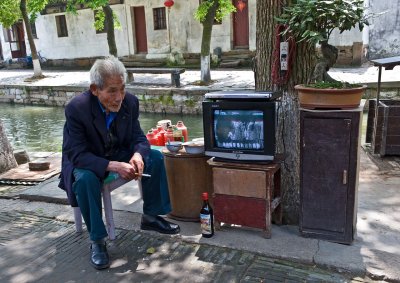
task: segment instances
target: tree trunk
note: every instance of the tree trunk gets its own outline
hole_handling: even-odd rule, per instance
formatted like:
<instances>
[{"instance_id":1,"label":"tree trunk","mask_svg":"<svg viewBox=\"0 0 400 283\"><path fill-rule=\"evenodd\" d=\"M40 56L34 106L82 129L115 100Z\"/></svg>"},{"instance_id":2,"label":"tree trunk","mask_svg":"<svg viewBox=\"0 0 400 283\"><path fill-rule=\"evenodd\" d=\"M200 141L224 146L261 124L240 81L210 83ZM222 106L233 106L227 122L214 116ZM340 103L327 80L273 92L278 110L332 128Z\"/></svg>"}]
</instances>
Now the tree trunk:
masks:
<instances>
[{"instance_id":1,"label":"tree trunk","mask_svg":"<svg viewBox=\"0 0 400 283\"><path fill-rule=\"evenodd\" d=\"M5 132L3 128L3 124L1 120L0 121L0 174L7 171L12 168L17 167L17 163L14 157L12 148L8 140Z\"/></svg>"},{"instance_id":2,"label":"tree trunk","mask_svg":"<svg viewBox=\"0 0 400 283\"><path fill-rule=\"evenodd\" d=\"M27 35L31 51L32 56L34 73L34 77L38 77L42 76L42 72L40 63L39 61L37 52L33 37L30 23L27 11L26 2L26 0L21 0L20 3L20 8L22 16L24 22Z\"/></svg>"},{"instance_id":3,"label":"tree trunk","mask_svg":"<svg viewBox=\"0 0 400 283\"><path fill-rule=\"evenodd\" d=\"M312 75L310 83L321 82L321 81L330 82L338 82L338 81L332 78L328 73L329 69L336 63L338 56L338 49L334 46L330 45L327 41L322 41L324 42L320 42L321 48L322 58L319 59L318 62L315 67Z\"/></svg>"},{"instance_id":4,"label":"tree trunk","mask_svg":"<svg viewBox=\"0 0 400 283\"><path fill-rule=\"evenodd\" d=\"M113 55L113 56L117 57L117 50L115 38L114 25L113 11L109 5L107 5L102 7L104 14L105 12L105 25L107 33L107 38L109 49L109 54Z\"/></svg>"},{"instance_id":5,"label":"tree trunk","mask_svg":"<svg viewBox=\"0 0 400 283\"><path fill-rule=\"evenodd\" d=\"M202 23L203 27L202 39L201 48L201 81L206 82L211 82L210 65L210 47L212 31L215 15L216 11L218 7L218 0L214 0L213 5L209 9L207 15L205 19Z\"/></svg>"},{"instance_id":6,"label":"tree trunk","mask_svg":"<svg viewBox=\"0 0 400 283\"><path fill-rule=\"evenodd\" d=\"M269 90L281 90L283 93L282 102L278 104L277 109L278 113L276 137L277 141L277 152L284 154L284 161L282 164L282 180L283 198L284 222L290 224L297 224L299 219L300 158L299 153L300 148L299 139L299 131L300 129L298 100L293 85L306 82L311 73L314 62L314 57L315 51L313 47L306 43L297 44L295 57L291 69L291 75L288 82L282 86L277 86L273 84L272 79L274 48L276 41L275 28L276 22L273 18L281 14L282 5L287 5L285 1L277 0L257 1L256 45L255 74L256 91Z\"/></svg>"}]
</instances>

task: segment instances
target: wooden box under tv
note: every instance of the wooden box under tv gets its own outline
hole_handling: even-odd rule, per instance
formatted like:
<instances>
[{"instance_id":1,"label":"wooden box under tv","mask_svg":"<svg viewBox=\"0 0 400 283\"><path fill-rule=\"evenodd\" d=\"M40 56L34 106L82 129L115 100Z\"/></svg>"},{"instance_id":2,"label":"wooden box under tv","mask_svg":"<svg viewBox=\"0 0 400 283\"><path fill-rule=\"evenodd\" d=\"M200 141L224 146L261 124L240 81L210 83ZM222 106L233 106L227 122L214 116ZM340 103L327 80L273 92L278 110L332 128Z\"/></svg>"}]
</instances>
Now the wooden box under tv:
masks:
<instances>
[{"instance_id":1,"label":"wooden box under tv","mask_svg":"<svg viewBox=\"0 0 400 283\"><path fill-rule=\"evenodd\" d=\"M273 219L276 224L281 224L282 218L280 178L280 164L272 162L266 163L246 163L240 162L218 161L211 159L207 163L212 167L213 183L213 192L214 218L216 229L219 229L221 222L229 224L233 224L262 229L264 238L271 238L271 223Z\"/></svg>"}]
</instances>

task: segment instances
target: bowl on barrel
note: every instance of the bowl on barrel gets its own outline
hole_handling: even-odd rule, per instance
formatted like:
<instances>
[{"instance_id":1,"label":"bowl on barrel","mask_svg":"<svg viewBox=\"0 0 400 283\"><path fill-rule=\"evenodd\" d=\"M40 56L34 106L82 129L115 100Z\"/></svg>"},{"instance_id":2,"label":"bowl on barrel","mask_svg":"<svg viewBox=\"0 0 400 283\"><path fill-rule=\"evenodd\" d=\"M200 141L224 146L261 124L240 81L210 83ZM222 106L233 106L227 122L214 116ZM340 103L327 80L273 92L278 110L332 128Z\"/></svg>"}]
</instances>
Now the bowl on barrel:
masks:
<instances>
[{"instance_id":1,"label":"bowl on barrel","mask_svg":"<svg viewBox=\"0 0 400 283\"><path fill-rule=\"evenodd\" d=\"M193 142L187 142L183 143L184 148L186 153L191 154L199 154L204 153L204 143L202 142L197 142L191 141Z\"/></svg>"},{"instance_id":2,"label":"bowl on barrel","mask_svg":"<svg viewBox=\"0 0 400 283\"><path fill-rule=\"evenodd\" d=\"M182 147L182 142L176 141L170 141L172 142L167 142L165 145L168 150L173 153L177 153L180 149L181 150L183 146Z\"/></svg>"}]
</instances>

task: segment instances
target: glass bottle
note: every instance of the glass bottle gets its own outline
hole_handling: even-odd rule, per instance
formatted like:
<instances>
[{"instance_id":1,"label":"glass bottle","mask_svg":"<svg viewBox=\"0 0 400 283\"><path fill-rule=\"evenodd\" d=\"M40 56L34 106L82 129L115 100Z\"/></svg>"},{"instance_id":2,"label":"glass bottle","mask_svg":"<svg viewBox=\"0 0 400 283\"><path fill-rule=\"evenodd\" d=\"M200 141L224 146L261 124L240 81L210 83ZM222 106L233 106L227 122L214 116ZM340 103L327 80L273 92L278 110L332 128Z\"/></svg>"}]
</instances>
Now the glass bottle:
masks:
<instances>
[{"instance_id":1,"label":"glass bottle","mask_svg":"<svg viewBox=\"0 0 400 283\"><path fill-rule=\"evenodd\" d=\"M182 131L175 126L173 128L173 140L176 141L181 141L182 139Z\"/></svg>"},{"instance_id":2,"label":"glass bottle","mask_svg":"<svg viewBox=\"0 0 400 283\"><path fill-rule=\"evenodd\" d=\"M209 193L206 192L202 193L203 204L200 212L201 232L203 237L207 238L211 238L214 234L214 225L213 210L210 205L208 199L208 194Z\"/></svg>"}]
</instances>

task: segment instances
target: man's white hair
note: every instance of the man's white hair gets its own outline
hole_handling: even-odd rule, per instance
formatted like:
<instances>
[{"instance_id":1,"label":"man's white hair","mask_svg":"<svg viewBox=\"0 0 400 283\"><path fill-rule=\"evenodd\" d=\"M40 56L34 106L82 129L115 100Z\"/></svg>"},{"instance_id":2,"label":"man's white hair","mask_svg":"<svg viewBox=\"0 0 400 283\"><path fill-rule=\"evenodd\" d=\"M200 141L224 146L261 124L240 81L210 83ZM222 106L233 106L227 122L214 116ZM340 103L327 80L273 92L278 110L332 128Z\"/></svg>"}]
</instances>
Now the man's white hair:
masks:
<instances>
[{"instance_id":1,"label":"man's white hair","mask_svg":"<svg viewBox=\"0 0 400 283\"><path fill-rule=\"evenodd\" d=\"M117 58L113 56L110 56L103 59L96 60L90 70L90 84L94 84L101 89L104 87L105 78L112 76L121 76L124 82L126 81L127 73L125 67L121 61Z\"/></svg>"}]
</instances>

